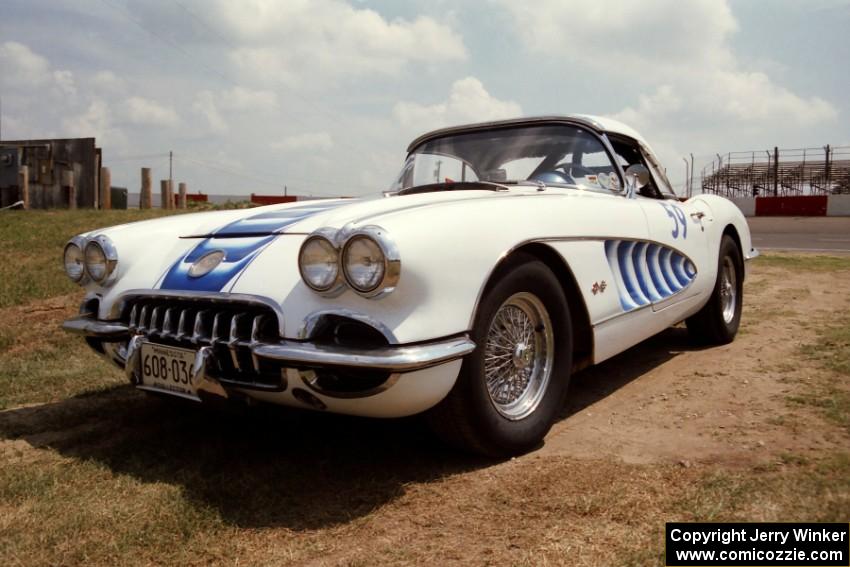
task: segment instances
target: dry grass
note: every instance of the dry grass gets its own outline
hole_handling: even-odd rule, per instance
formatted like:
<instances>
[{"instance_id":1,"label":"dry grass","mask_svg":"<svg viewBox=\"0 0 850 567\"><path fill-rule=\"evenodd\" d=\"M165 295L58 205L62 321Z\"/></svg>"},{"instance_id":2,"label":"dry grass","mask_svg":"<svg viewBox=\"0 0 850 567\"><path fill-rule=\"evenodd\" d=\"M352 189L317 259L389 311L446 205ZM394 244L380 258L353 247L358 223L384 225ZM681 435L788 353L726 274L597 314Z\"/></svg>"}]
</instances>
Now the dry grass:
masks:
<instances>
[{"instance_id":1,"label":"dry grass","mask_svg":"<svg viewBox=\"0 0 850 567\"><path fill-rule=\"evenodd\" d=\"M489 462L450 452L437 444L416 419L379 421L265 408L244 412L215 412L147 397L124 385L122 376L55 327L76 308L78 296L59 273L27 275L41 283L32 290L15 287L0 308L0 406L10 408L0 413L0 561L4 565L213 565L372 565L379 564L650 565L663 563L663 523L678 520L721 521L847 521L850 510L850 453L781 454L761 461L629 464L613 459L534 455L504 462ZM822 339L769 372L811 370L805 388L820 403L834 398L827 386L846 379L849 328L847 321L822 329ZM82 213L70 220L55 212L16 219L18 232L45 232L44 223L55 220L53 244L36 247L45 257L24 263L24 273L56 261L65 237L95 224ZM769 282L774 270L845 269L843 263L820 259L772 260L770 256L758 260L756 277ZM820 427L816 411L798 420L792 406L780 424L804 422L806 428ZM19 233L5 258L26 253L34 236ZM847 416L846 398L836 406Z\"/></svg>"}]
</instances>

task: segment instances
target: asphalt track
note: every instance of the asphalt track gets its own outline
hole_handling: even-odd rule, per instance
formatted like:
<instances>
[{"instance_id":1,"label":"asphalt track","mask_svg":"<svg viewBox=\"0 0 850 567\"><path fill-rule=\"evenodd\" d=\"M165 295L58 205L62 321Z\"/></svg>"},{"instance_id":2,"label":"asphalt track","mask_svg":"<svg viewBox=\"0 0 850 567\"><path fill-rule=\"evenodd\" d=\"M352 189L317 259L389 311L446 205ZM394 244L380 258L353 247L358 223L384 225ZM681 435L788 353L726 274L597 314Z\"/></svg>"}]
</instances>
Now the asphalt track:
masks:
<instances>
[{"instance_id":1,"label":"asphalt track","mask_svg":"<svg viewBox=\"0 0 850 567\"><path fill-rule=\"evenodd\" d=\"M750 227L754 246L761 251L780 250L798 252L850 254L850 217L752 217L747 219Z\"/></svg>"}]
</instances>

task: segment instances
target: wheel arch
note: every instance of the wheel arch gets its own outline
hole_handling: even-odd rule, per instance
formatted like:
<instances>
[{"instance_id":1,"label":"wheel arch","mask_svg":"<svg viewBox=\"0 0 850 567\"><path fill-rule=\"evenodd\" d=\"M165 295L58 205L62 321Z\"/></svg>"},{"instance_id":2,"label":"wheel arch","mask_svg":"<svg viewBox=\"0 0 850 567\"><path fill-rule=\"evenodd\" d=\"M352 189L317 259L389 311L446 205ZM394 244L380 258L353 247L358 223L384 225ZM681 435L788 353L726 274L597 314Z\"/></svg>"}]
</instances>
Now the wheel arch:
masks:
<instances>
[{"instance_id":1,"label":"wheel arch","mask_svg":"<svg viewBox=\"0 0 850 567\"><path fill-rule=\"evenodd\" d=\"M731 237L735 243L739 253L739 267L738 265L739 272L742 276L742 281L745 276L745 272L743 263L744 261L744 252L740 236L735 226L730 223L724 229L722 235L727 235Z\"/></svg>"},{"instance_id":2,"label":"wheel arch","mask_svg":"<svg viewBox=\"0 0 850 567\"><path fill-rule=\"evenodd\" d=\"M544 263L554 274L558 280L565 295L570 312L571 322L573 329L573 371L592 365L594 347L593 336L593 330L585 303L582 297L576 280L566 260L555 250L544 243L538 242L529 242L511 250L503 256L491 273L480 293L478 302L475 309L476 313L481 299L500 278L506 272L516 263L531 257ZM474 311L473 318L477 315Z\"/></svg>"}]
</instances>

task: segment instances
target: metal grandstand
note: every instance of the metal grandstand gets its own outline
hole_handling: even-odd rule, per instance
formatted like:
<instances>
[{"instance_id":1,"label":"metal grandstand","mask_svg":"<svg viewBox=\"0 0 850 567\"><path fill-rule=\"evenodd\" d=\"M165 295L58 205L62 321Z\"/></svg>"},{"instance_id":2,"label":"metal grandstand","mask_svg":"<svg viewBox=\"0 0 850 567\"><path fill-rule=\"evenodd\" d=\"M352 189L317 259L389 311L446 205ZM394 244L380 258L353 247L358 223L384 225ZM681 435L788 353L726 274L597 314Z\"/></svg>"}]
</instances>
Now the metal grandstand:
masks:
<instances>
[{"instance_id":1,"label":"metal grandstand","mask_svg":"<svg viewBox=\"0 0 850 567\"><path fill-rule=\"evenodd\" d=\"M731 152L724 155L718 154L716 159L702 169L702 192L731 197L824 195L841 194L850 194L850 146L834 147L826 146L821 148L779 149L742 152Z\"/></svg>"}]
</instances>

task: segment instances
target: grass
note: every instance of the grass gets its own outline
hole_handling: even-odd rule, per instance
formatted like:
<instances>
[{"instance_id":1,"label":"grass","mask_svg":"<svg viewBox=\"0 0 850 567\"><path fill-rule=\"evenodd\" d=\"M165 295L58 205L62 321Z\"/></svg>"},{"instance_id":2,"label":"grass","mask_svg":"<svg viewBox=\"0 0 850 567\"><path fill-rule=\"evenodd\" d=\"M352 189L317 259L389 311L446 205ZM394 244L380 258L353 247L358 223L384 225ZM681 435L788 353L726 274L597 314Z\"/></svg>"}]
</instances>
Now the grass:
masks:
<instances>
[{"instance_id":1,"label":"grass","mask_svg":"<svg viewBox=\"0 0 850 567\"><path fill-rule=\"evenodd\" d=\"M846 312L837 316L836 320L817 330L818 339L815 343L803 345L800 349L802 356L816 364L827 375L815 381L806 392L788 398L791 403L812 406L819 409L825 417L850 432L850 316Z\"/></svg>"},{"instance_id":2,"label":"grass","mask_svg":"<svg viewBox=\"0 0 850 567\"><path fill-rule=\"evenodd\" d=\"M850 256L809 255L793 254L780 254L772 253L770 254L765 254L754 260L759 266L769 267L800 271L829 272L833 271L850 270Z\"/></svg>"},{"instance_id":3,"label":"grass","mask_svg":"<svg viewBox=\"0 0 850 567\"><path fill-rule=\"evenodd\" d=\"M416 419L381 421L262 408L245 413L215 412L148 398L125 385L124 377L83 346L80 339L57 331L58 323L76 310L80 289L66 281L58 262L67 237L98 226L148 218L161 212L116 211L110 212L19 212L4 218L0 233L5 243L0 271L0 425L0 561L3 565L230 564L260 565L363 564L662 565L665 521L846 521L850 503L850 453L838 451L804 455L785 451L759 464L628 464L619 461L532 456L496 463L449 452L435 442ZM830 422L847 427L847 378L850 374L850 316L821 329L818 340L768 371L781 373L800 366L814 373L792 406L814 408ZM793 270L844 269L842 261L803 258L781 266L766 255L757 265ZM765 418L768 423L822 427L813 411ZM694 370L696 378L722 373ZM10 276L32 284L9 283ZM774 277L760 274L767 286Z\"/></svg>"}]
</instances>

